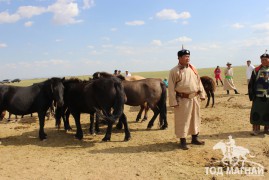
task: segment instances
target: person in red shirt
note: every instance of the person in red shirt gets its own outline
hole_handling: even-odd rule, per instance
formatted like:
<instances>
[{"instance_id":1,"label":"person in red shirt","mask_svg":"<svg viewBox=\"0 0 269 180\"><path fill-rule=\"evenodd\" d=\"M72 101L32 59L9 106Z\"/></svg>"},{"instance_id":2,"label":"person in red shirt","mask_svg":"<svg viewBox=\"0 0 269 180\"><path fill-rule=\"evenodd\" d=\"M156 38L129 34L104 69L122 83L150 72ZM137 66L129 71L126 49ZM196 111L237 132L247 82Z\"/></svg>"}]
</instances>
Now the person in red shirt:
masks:
<instances>
[{"instance_id":1,"label":"person in red shirt","mask_svg":"<svg viewBox=\"0 0 269 180\"><path fill-rule=\"evenodd\" d=\"M214 71L216 81L217 87L218 85L218 80L220 80L220 81L223 86L223 83L221 77L221 69L219 67L218 65Z\"/></svg>"}]
</instances>

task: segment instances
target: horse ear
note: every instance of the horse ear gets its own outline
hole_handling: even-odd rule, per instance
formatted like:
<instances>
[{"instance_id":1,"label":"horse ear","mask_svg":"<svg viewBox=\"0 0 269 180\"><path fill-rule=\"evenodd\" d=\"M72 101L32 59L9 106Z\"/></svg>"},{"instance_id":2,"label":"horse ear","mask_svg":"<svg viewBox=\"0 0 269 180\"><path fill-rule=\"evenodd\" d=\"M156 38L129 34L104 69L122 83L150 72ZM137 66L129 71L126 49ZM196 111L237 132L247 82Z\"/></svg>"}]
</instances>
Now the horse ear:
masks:
<instances>
[{"instance_id":1,"label":"horse ear","mask_svg":"<svg viewBox=\"0 0 269 180\"><path fill-rule=\"evenodd\" d=\"M62 81L65 81L65 77L64 78L63 76Z\"/></svg>"}]
</instances>

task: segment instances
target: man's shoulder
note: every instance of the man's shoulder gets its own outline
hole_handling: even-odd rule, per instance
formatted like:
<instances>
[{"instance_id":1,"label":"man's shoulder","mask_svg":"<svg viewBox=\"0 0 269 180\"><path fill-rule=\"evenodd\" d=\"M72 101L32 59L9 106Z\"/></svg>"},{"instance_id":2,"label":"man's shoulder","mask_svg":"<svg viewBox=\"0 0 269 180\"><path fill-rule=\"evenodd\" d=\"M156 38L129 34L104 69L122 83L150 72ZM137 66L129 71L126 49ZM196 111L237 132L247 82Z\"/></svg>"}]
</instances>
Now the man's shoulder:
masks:
<instances>
[{"instance_id":1,"label":"man's shoulder","mask_svg":"<svg viewBox=\"0 0 269 180\"><path fill-rule=\"evenodd\" d=\"M170 68L170 71L174 71L178 69L178 65L174 66L171 70Z\"/></svg>"}]
</instances>

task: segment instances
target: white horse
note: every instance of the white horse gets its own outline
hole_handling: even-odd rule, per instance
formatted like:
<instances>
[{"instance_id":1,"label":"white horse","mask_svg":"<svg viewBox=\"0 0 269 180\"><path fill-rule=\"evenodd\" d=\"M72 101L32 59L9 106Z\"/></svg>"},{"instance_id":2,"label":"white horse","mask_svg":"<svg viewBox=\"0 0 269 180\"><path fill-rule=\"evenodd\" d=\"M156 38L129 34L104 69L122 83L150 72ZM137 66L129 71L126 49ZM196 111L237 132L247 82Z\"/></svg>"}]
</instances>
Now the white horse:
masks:
<instances>
[{"instance_id":1,"label":"white horse","mask_svg":"<svg viewBox=\"0 0 269 180\"><path fill-rule=\"evenodd\" d=\"M225 162L225 160L227 161L228 160L231 165L233 160L233 159L237 159L236 160L233 165L234 166L238 164L240 160L240 156L242 159L242 166L244 166L244 163L247 158L246 155L250 153L251 152L247 149L243 147L239 146L230 147L226 145L227 144L222 141L219 141L213 148L214 150L219 149L222 151L224 157L222 159L223 164L227 165L229 164ZM231 149L228 149L229 148Z\"/></svg>"}]
</instances>

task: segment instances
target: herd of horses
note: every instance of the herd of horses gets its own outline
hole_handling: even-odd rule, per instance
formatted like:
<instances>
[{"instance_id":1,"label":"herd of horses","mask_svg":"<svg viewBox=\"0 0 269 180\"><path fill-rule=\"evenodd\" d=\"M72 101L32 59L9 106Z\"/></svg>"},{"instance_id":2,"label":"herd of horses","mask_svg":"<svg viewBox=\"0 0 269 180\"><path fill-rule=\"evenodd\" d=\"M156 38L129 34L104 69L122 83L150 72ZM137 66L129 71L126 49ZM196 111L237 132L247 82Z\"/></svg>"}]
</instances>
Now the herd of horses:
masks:
<instances>
[{"instance_id":1,"label":"herd of horses","mask_svg":"<svg viewBox=\"0 0 269 180\"><path fill-rule=\"evenodd\" d=\"M147 118L147 112L150 108L154 114L147 126L148 130L152 128L156 119L159 114L159 121L160 129L164 130L168 127L167 118L167 108L166 104L167 96L166 87L162 79L154 78L132 77L132 79L126 79L122 75L115 76L105 72L95 72L92 79L83 81L75 78L68 79L62 78L51 78L43 82L37 83L27 87L22 87L6 85L0 85L0 104L1 120L4 116L5 111L15 115L24 115L34 113L38 113L39 125L39 136L40 140L46 139L47 135L44 130L44 123L47 112L53 103L56 108L55 113L56 127L60 128L61 123L61 119L63 119L65 130L70 130L69 118L70 114L74 117L76 128L76 132L75 136L78 140L83 138L83 132L81 127L80 118L81 113L85 113L90 114L90 126L89 130L91 134L99 131L99 119L103 119L107 125L106 133L102 141L110 141L112 132L112 126L117 122L116 128L121 129L124 127L125 136L123 141L128 141L131 137L129 128L127 118L124 112L124 104L131 106L140 106L141 108L137 116L136 121L140 119L143 111L145 110L144 120ZM213 101L212 108L214 105L214 96L215 84L211 77L200 77L208 97L206 108L209 104L211 95ZM95 131L94 128L94 116L96 113L95 124Z\"/></svg>"}]
</instances>

